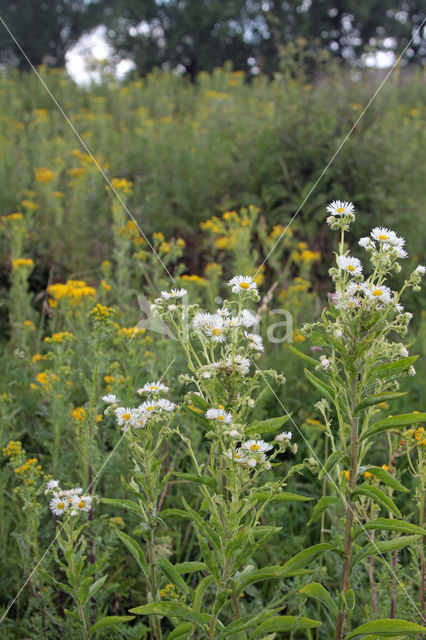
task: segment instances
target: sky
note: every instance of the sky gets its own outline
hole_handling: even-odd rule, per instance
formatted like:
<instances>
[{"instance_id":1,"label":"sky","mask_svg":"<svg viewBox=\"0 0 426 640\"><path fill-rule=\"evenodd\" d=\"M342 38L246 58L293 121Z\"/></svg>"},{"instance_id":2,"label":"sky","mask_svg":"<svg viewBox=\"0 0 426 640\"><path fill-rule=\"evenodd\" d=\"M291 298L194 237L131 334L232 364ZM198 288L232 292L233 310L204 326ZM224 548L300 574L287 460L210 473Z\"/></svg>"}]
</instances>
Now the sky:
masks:
<instances>
[{"instance_id":1,"label":"sky","mask_svg":"<svg viewBox=\"0 0 426 640\"><path fill-rule=\"evenodd\" d=\"M101 26L89 34L83 36L75 46L68 52L66 57L67 61L66 66L68 72L73 79L79 84L84 85L100 79L100 73L96 69L96 65L101 63L109 58L111 53L111 49L105 39L104 34L105 27ZM395 62L395 55L391 52L380 52L367 54L364 59L364 64L369 67L376 67L380 69L388 68ZM118 79L123 79L128 71L132 69L134 65L131 60L123 60L116 65L113 65L112 70ZM111 67L110 61L108 66Z\"/></svg>"}]
</instances>

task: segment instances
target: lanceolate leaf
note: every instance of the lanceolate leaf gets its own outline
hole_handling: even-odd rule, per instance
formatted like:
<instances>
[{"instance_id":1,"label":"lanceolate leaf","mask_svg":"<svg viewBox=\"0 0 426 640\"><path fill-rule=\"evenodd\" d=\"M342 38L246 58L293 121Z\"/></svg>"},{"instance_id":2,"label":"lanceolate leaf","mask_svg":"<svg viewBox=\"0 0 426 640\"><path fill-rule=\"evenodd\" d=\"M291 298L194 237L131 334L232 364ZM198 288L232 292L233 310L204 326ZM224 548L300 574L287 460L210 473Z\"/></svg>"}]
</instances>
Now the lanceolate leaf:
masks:
<instances>
[{"instance_id":1,"label":"lanceolate leaf","mask_svg":"<svg viewBox=\"0 0 426 640\"><path fill-rule=\"evenodd\" d=\"M90 628L89 632L89 636L91 636L97 631L106 627L114 625L122 624L134 619L136 616L107 616L96 623Z\"/></svg>"},{"instance_id":2,"label":"lanceolate leaf","mask_svg":"<svg viewBox=\"0 0 426 640\"><path fill-rule=\"evenodd\" d=\"M189 590L185 582L181 576L167 558L160 558L157 562L170 582L176 585L176 586L182 593L187 594Z\"/></svg>"},{"instance_id":3,"label":"lanceolate leaf","mask_svg":"<svg viewBox=\"0 0 426 640\"><path fill-rule=\"evenodd\" d=\"M352 562L352 569L362 560L367 557L381 554L396 550L401 549L417 541L419 536L403 536L384 541L373 542L366 545L354 555Z\"/></svg>"},{"instance_id":4,"label":"lanceolate leaf","mask_svg":"<svg viewBox=\"0 0 426 640\"><path fill-rule=\"evenodd\" d=\"M336 616L338 612L337 606L333 599L327 590L320 584L315 582L311 582L306 585L299 590L299 593L319 601L329 610L332 615Z\"/></svg>"},{"instance_id":5,"label":"lanceolate leaf","mask_svg":"<svg viewBox=\"0 0 426 640\"><path fill-rule=\"evenodd\" d=\"M336 464L337 464L347 456L343 451L337 450L330 455L325 463L318 476L319 479L322 479L326 475L330 473Z\"/></svg>"},{"instance_id":6,"label":"lanceolate leaf","mask_svg":"<svg viewBox=\"0 0 426 640\"><path fill-rule=\"evenodd\" d=\"M305 369L305 374L307 378L311 383L315 387L322 393L325 398L334 404L335 400L335 395L333 389L327 384L313 374L307 369Z\"/></svg>"},{"instance_id":7,"label":"lanceolate leaf","mask_svg":"<svg viewBox=\"0 0 426 640\"><path fill-rule=\"evenodd\" d=\"M375 476L381 480L385 484L397 491L406 492L410 491L402 485L396 478L384 469L380 467L367 467L366 470L367 471Z\"/></svg>"},{"instance_id":8,"label":"lanceolate leaf","mask_svg":"<svg viewBox=\"0 0 426 640\"><path fill-rule=\"evenodd\" d=\"M125 533L121 531L117 530L117 535L133 556L146 577L148 577L149 573L148 565L143 551L139 544L135 540Z\"/></svg>"},{"instance_id":9,"label":"lanceolate leaf","mask_svg":"<svg viewBox=\"0 0 426 640\"><path fill-rule=\"evenodd\" d=\"M352 631L349 635L345 636L344 640L350 640L360 635L373 634L380 637L391 637L400 636L404 634L417 634L426 632L426 628L415 623L399 619L382 619L363 624Z\"/></svg>"},{"instance_id":10,"label":"lanceolate leaf","mask_svg":"<svg viewBox=\"0 0 426 640\"><path fill-rule=\"evenodd\" d=\"M290 573L306 567L310 563L317 559L326 552L333 551L340 553L339 549L335 545L327 543L319 543L321 544L314 545L298 553L289 560L280 568L278 577L284 577Z\"/></svg>"},{"instance_id":11,"label":"lanceolate leaf","mask_svg":"<svg viewBox=\"0 0 426 640\"><path fill-rule=\"evenodd\" d=\"M362 440L376 435L389 429L416 424L422 422L426 422L426 413L412 413L410 414L402 414L397 416L393 416L377 422L370 426L361 436L360 440Z\"/></svg>"},{"instance_id":12,"label":"lanceolate leaf","mask_svg":"<svg viewBox=\"0 0 426 640\"><path fill-rule=\"evenodd\" d=\"M314 508L313 513L310 519L307 524L309 525L313 523L319 519L324 511L329 507L342 504L340 498L336 496L325 496L320 498Z\"/></svg>"},{"instance_id":13,"label":"lanceolate leaf","mask_svg":"<svg viewBox=\"0 0 426 640\"><path fill-rule=\"evenodd\" d=\"M242 617L239 619L234 621L227 626L215 636L217 640L222 640L226 638L234 639L239 632L255 627L262 622L273 617L276 610L271 610L262 612L254 616L250 614Z\"/></svg>"},{"instance_id":14,"label":"lanceolate leaf","mask_svg":"<svg viewBox=\"0 0 426 640\"><path fill-rule=\"evenodd\" d=\"M318 366L319 362L319 361L313 358L302 352L290 345L289 347L292 352L299 358L305 361L310 367L314 367Z\"/></svg>"},{"instance_id":15,"label":"lanceolate leaf","mask_svg":"<svg viewBox=\"0 0 426 640\"><path fill-rule=\"evenodd\" d=\"M383 393L370 396L364 399L358 404L356 406L354 410L354 415L358 415L364 409L375 405L380 403L390 401L401 397L407 395L408 392L396 392L392 393Z\"/></svg>"},{"instance_id":16,"label":"lanceolate leaf","mask_svg":"<svg viewBox=\"0 0 426 640\"><path fill-rule=\"evenodd\" d=\"M190 561L186 562L179 563L174 565L175 570L181 575L185 574L192 573L199 571L205 571L206 567L205 563L196 561Z\"/></svg>"},{"instance_id":17,"label":"lanceolate leaf","mask_svg":"<svg viewBox=\"0 0 426 640\"><path fill-rule=\"evenodd\" d=\"M171 474L185 481L192 482L198 484L203 484L209 487L215 491L217 490L217 484L215 478L207 476L199 476L192 474L177 471L173 471Z\"/></svg>"},{"instance_id":18,"label":"lanceolate leaf","mask_svg":"<svg viewBox=\"0 0 426 640\"><path fill-rule=\"evenodd\" d=\"M400 533L404 533L422 535L426 535L426 529L420 527L414 524L405 522L400 520L383 518L378 518L367 523L355 531L353 536L354 540L356 538L367 530L382 530L395 531Z\"/></svg>"},{"instance_id":19,"label":"lanceolate leaf","mask_svg":"<svg viewBox=\"0 0 426 640\"><path fill-rule=\"evenodd\" d=\"M167 640L184 640L190 636L193 627L192 623L182 623L175 628L167 637Z\"/></svg>"},{"instance_id":20,"label":"lanceolate leaf","mask_svg":"<svg viewBox=\"0 0 426 640\"><path fill-rule=\"evenodd\" d=\"M109 505L115 506L126 509L140 516L142 515L141 509L137 503L130 500L122 499L101 498L101 501L106 504L111 504Z\"/></svg>"},{"instance_id":21,"label":"lanceolate leaf","mask_svg":"<svg viewBox=\"0 0 426 640\"><path fill-rule=\"evenodd\" d=\"M290 492L280 492L274 494L270 500L270 502L303 502L313 500L313 498L299 494L295 494ZM260 502L264 502L270 498L270 492L264 491L256 491L250 496L255 500Z\"/></svg>"},{"instance_id":22,"label":"lanceolate leaf","mask_svg":"<svg viewBox=\"0 0 426 640\"><path fill-rule=\"evenodd\" d=\"M152 615L156 615L182 618L190 622L192 622L202 629L206 629L206 622L203 616L193 609L183 603L165 602L153 602L148 604L136 607L131 609L130 613L149 616Z\"/></svg>"},{"instance_id":23,"label":"lanceolate leaf","mask_svg":"<svg viewBox=\"0 0 426 640\"><path fill-rule=\"evenodd\" d=\"M291 418L291 414L283 416L269 419L253 423L249 425L245 428L245 435L248 436L254 434L260 434L272 432L276 431L284 425Z\"/></svg>"},{"instance_id":24,"label":"lanceolate leaf","mask_svg":"<svg viewBox=\"0 0 426 640\"><path fill-rule=\"evenodd\" d=\"M251 635L251 638L257 638L268 632L277 632L290 631L295 628L299 630L318 628L322 624L321 622L303 617L298 618L298 617L290 615L286 615L282 616L276 616L260 624Z\"/></svg>"},{"instance_id":25,"label":"lanceolate leaf","mask_svg":"<svg viewBox=\"0 0 426 640\"><path fill-rule=\"evenodd\" d=\"M383 378L390 377L394 375L398 374L408 369L418 358L418 356L410 356L408 357L399 359L397 361L377 366L372 369L370 373L370 377L379 378Z\"/></svg>"},{"instance_id":26,"label":"lanceolate leaf","mask_svg":"<svg viewBox=\"0 0 426 640\"><path fill-rule=\"evenodd\" d=\"M399 510L393 502L382 490L377 487L371 486L367 484L362 484L352 493L352 497L356 497L358 495L364 495L371 498L375 502L381 506L385 509L392 512L398 518L402 518L401 514Z\"/></svg>"}]
</instances>

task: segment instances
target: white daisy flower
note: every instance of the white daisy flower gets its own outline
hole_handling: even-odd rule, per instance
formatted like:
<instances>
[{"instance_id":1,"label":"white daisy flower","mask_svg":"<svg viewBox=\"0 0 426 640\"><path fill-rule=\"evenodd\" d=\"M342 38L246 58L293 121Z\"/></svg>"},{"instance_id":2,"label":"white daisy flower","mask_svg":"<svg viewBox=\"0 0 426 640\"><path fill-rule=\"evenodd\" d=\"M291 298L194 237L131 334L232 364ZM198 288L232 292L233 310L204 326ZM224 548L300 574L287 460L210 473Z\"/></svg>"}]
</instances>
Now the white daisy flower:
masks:
<instances>
[{"instance_id":1,"label":"white daisy flower","mask_svg":"<svg viewBox=\"0 0 426 640\"><path fill-rule=\"evenodd\" d=\"M247 328L251 327L255 325L257 320L256 316L249 310L245 309L243 309L241 313L240 319L240 323L242 327L243 326Z\"/></svg>"},{"instance_id":2,"label":"white daisy flower","mask_svg":"<svg viewBox=\"0 0 426 640\"><path fill-rule=\"evenodd\" d=\"M49 481L48 481L46 486L48 490L53 490L59 487L59 481L53 479Z\"/></svg>"},{"instance_id":3,"label":"white daisy flower","mask_svg":"<svg viewBox=\"0 0 426 640\"><path fill-rule=\"evenodd\" d=\"M235 276L226 284L231 287L234 293L242 293L246 291L253 290L257 290L257 284L252 277L248 276Z\"/></svg>"},{"instance_id":4,"label":"white daisy flower","mask_svg":"<svg viewBox=\"0 0 426 640\"><path fill-rule=\"evenodd\" d=\"M161 291L161 297L164 299L178 298L182 298L184 296L188 293L186 289L182 288L180 289L173 289L169 292L163 291Z\"/></svg>"},{"instance_id":5,"label":"white daisy flower","mask_svg":"<svg viewBox=\"0 0 426 640\"><path fill-rule=\"evenodd\" d=\"M422 265L418 265L414 270L417 274L424 275L426 271L426 267Z\"/></svg>"},{"instance_id":6,"label":"white daisy flower","mask_svg":"<svg viewBox=\"0 0 426 640\"><path fill-rule=\"evenodd\" d=\"M262 440L256 440L252 439L247 441L242 444L242 449L246 450L252 453L263 453L272 449L273 449L273 446L269 444Z\"/></svg>"},{"instance_id":7,"label":"white daisy flower","mask_svg":"<svg viewBox=\"0 0 426 640\"><path fill-rule=\"evenodd\" d=\"M139 394L148 393L153 393L166 392L170 389L168 387L159 381L155 381L157 382L153 382L147 383L141 388L137 390L138 395Z\"/></svg>"},{"instance_id":8,"label":"white daisy flower","mask_svg":"<svg viewBox=\"0 0 426 640\"><path fill-rule=\"evenodd\" d=\"M382 246L384 252L390 252L390 253L395 255L396 257L400 259L407 258L408 254L406 250L401 246L403 245L393 245L387 242L385 242Z\"/></svg>"},{"instance_id":9,"label":"white daisy flower","mask_svg":"<svg viewBox=\"0 0 426 640\"><path fill-rule=\"evenodd\" d=\"M118 425L122 427L123 430L127 430L129 426L131 426L136 416L136 413L134 409L119 407L113 412L115 413Z\"/></svg>"},{"instance_id":10,"label":"white daisy flower","mask_svg":"<svg viewBox=\"0 0 426 640\"><path fill-rule=\"evenodd\" d=\"M232 424L232 414L229 412L227 412L222 408L217 409L213 408L209 408L205 414L205 417L210 420L214 420L226 424Z\"/></svg>"},{"instance_id":11,"label":"white daisy flower","mask_svg":"<svg viewBox=\"0 0 426 640\"><path fill-rule=\"evenodd\" d=\"M375 243L368 237L364 237L359 240L358 245L367 250L374 250L376 247Z\"/></svg>"},{"instance_id":12,"label":"white daisy flower","mask_svg":"<svg viewBox=\"0 0 426 640\"><path fill-rule=\"evenodd\" d=\"M379 301L385 304L391 303L392 297L392 293L388 286L382 285L371 285L369 286L365 286L364 290L367 296L372 299Z\"/></svg>"},{"instance_id":13,"label":"white daisy flower","mask_svg":"<svg viewBox=\"0 0 426 640\"><path fill-rule=\"evenodd\" d=\"M103 401L108 404L113 404L117 402L117 397L116 395L111 393L104 396L102 398Z\"/></svg>"},{"instance_id":14,"label":"white daisy flower","mask_svg":"<svg viewBox=\"0 0 426 640\"><path fill-rule=\"evenodd\" d=\"M257 351L262 352L264 351L263 342L261 336L257 334L252 333L244 332L245 337L248 339L249 343L249 348L254 350Z\"/></svg>"},{"instance_id":15,"label":"white daisy flower","mask_svg":"<svg viewBox=\"0 0 426 640\"><path fill-rule=\"evenodd\" d=\"M223 453L228 457L228 458L240 464L246 464L248 460L246 455L241 449L237 449L234 453L230 448L228 451Z\"/></svg>"},{"instance_id":16,"label":"white daisy flower","mask_svg":"<svg viewBox=\"0 0 426 640\"><path fill-rule=\"evenodd\" d=\"M64 499L58 496L55 496L50 502L50 509L53 514L57 516L62 516L65 511L67 510L68 506L68 502Z\"/></svg>"},{"instance_id":17,"label":"white daisy flower","mask_svg":"<svg viewBox=\"0 0 426 640\"><path fill-rule=\"evenodd\" d=\"M224 321L222 317L218 315L212 316L209 324L205 326L203 330L206 335L210 337L213 341L218 342L222 342L226 340L226 337L224 333Z\"/></svg>"},{"instance_id":18,"label":"white daisy flower","mask_svg":"<svg viewBox=\"0 0 426 640\"><path fill-rule=\"evenodd\" d=\"M226 358L225 365L230 368L234 369L243 376L245 376L249 373L250 365L251 363L249 359L244 357L240 355L236 355L233 364L231 358Z\"/></svg>"},{"instance_id":19,"label":"white daisy flower","mask_svg":"<svg viewBox=\"0 0 426 640\"><path fill-rule=\"evenodd\" d=\"M292 432L290 431L286 432L283 432L279 434L275 437L275 440L279 442L284 441L290 441L292 438Z\"/></svg>"},{"instance_id":20,"label":"white daisy flower","mask_svg":"<svg viewBox=\"0 0 426 640\"><path fill-rule=\"evenodd\" d=\"M92 505L92 498L89 496L76 496L73 501L72 506L78 511L90 512Z\"/></svg>"},{"instance_id":21,"label":"white daisy flower","mask_svg":"<svg viewBox=\"0 0 426 640\"><path fill-rule=\"evenodd\" d=\"M214 316L212 314L204 312L200 312L202 313L197 313L193 319L192 323L195 329L205 330L205 328L211 326L212 320Z\"/></svg>"},{"instance_id":22,"label":"white daisy flower","mask_svg":"<svg viewBox=\"0 0 426 640\"><path fill-rule=\"evenodd\" d=\"M154 413L157 407L159 400L158 402L154 401L146 401L139 405L137 409L141 414L148 414L150 415Z\"/></svg>"},{"instance_id":23,"label":"white daisy flower","mask_svg":"<svg viewBox=\"0 0 426 640\"><path fill-rule=\"evenodd\" d=\"M226 318L225 321L225 325L229 327L237 327L241 325L240 320L237 316L233 316L229 318Z\"/></svg>"},{"instance_id":24,"label":"white daisy flower","mask_svg":"<svg viewBox=\"0 0 426 640\"><path fill-rule=\"evenodd\" d=\"M347 272L352 276L362 275L362 266L359 259L349 256L338 256L337 259L338 266L343 270Z\"/></svg>"},{"instance_id":25,"label":"white daisy flower","mask_svg":"<svg viewBox=\"0 0 426 640\"><path fill-rule=\"evenodd\" d=\"M219 309L217 309L216 314L222 317L222 318L226 318L230 315L230 311L227 308L223 307Z\"/></svg>"},{"instance_id":26,"label":"white daisy flower","mask_svg":"<svg viewBox=\"0 0 426 640\"><path fill-rule=\"evenodd\" d=\"M354 214L355 209L353 204L350 202L336 200L330 203L327 207L326 211L334 216L340 216L348 214Z\"/></svg>"},{"instance_id":27,"label":"white daisy flower","mask_svg":"<svg viewBox=\"0 0 426 640\"><path fill-rule=\"evenodd\" d=\"M162 398L157 401L157 406L160 410L167 411L169 412L174 410L176 405L172 402L166 399Z\"/></svg>"},{"instance_id":28,"label":"white daisy flower","mask_svg":"<svg viewBox=\"0 0 426 640\"><path fill-rule=\"evenodd\" d=\"M395 246L404 246L405 242L404 238L398 237L395 232L386 228L379 227L375 227L371 232L371 237L380 243L388 243Z\"/></svg>"}]
</instances>

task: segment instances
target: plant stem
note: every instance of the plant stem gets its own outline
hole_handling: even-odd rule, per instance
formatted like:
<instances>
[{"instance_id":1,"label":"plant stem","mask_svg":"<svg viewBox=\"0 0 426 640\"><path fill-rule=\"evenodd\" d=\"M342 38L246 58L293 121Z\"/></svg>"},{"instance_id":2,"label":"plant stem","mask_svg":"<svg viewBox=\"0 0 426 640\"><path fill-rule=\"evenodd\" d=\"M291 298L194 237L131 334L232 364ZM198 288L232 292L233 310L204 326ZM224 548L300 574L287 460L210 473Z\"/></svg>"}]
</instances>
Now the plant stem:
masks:
<instances>
[{"instance_id":1,"label":"plant stem","mask_svg":"<svg viewBox=\"0 0 426 640\"><path fill-rule=\"evenodd\" d=\"M397 550L394 550L392 564L393 574L391 590L390 616L392 620L395 616L395 607L396 585L396 579L397 557L398 555Z\"/></svg>"},{"instance_id":2,"label":"plant stem","mask_svg":"<svg viewBox=\"0 0 426 640\"><path fill-rule=\"evenodd\" d=\"M352 543L352 529L354 517L354 503L347 499L346 504L346 520L345 533L344 558L341 587L344 596L348 590L351 567ZM351 442L350 465L349 488L350 493L354 492L356 485L357 468L358 456L358 429L359 419L352 416L351 425ZM343 636L346 613L346 609L339 609L336 626L335 640L342 640Z\"/></svg>"},{"instance_id":3,"label":"plant stem","mask_svg":"<svg viewBox=\"0 0 426 640\"><path fill-rule=\"evenodd\" d=\"M372 593L372 609L375 614L377 607L376 602L376 594L374 578L374 556L370 556L369 563L369 571L370 585ZM372 531L369 537L370 537L371 542L374 542L374 531Z\"/></svg>"}]
</instances>

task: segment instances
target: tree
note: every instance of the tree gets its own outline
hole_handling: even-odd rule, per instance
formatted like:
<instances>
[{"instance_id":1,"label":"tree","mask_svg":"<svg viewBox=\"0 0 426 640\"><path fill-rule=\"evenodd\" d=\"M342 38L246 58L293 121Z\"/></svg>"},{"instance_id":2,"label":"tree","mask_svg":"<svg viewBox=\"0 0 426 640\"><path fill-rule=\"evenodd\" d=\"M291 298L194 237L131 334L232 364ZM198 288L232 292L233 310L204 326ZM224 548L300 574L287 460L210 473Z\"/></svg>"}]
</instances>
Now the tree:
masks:
<instances>
[{"instance_id":1,"label":"tree","mask_svg":"<svg viewBox=\"0 0 426 640\"><path fill-rule=\"evenodd\" d=\"M100 0L18 0L14 2L10 0L0 0L0 15L33 64L38 65L43 63L52 66L60 67L64 66L66 53L78 40L82 35L98 25L106 14L105 3ZM22 69L28 67L28 63L4 26L0 22L0 62L16 65Z\"/></svg>"}]
</instances>

